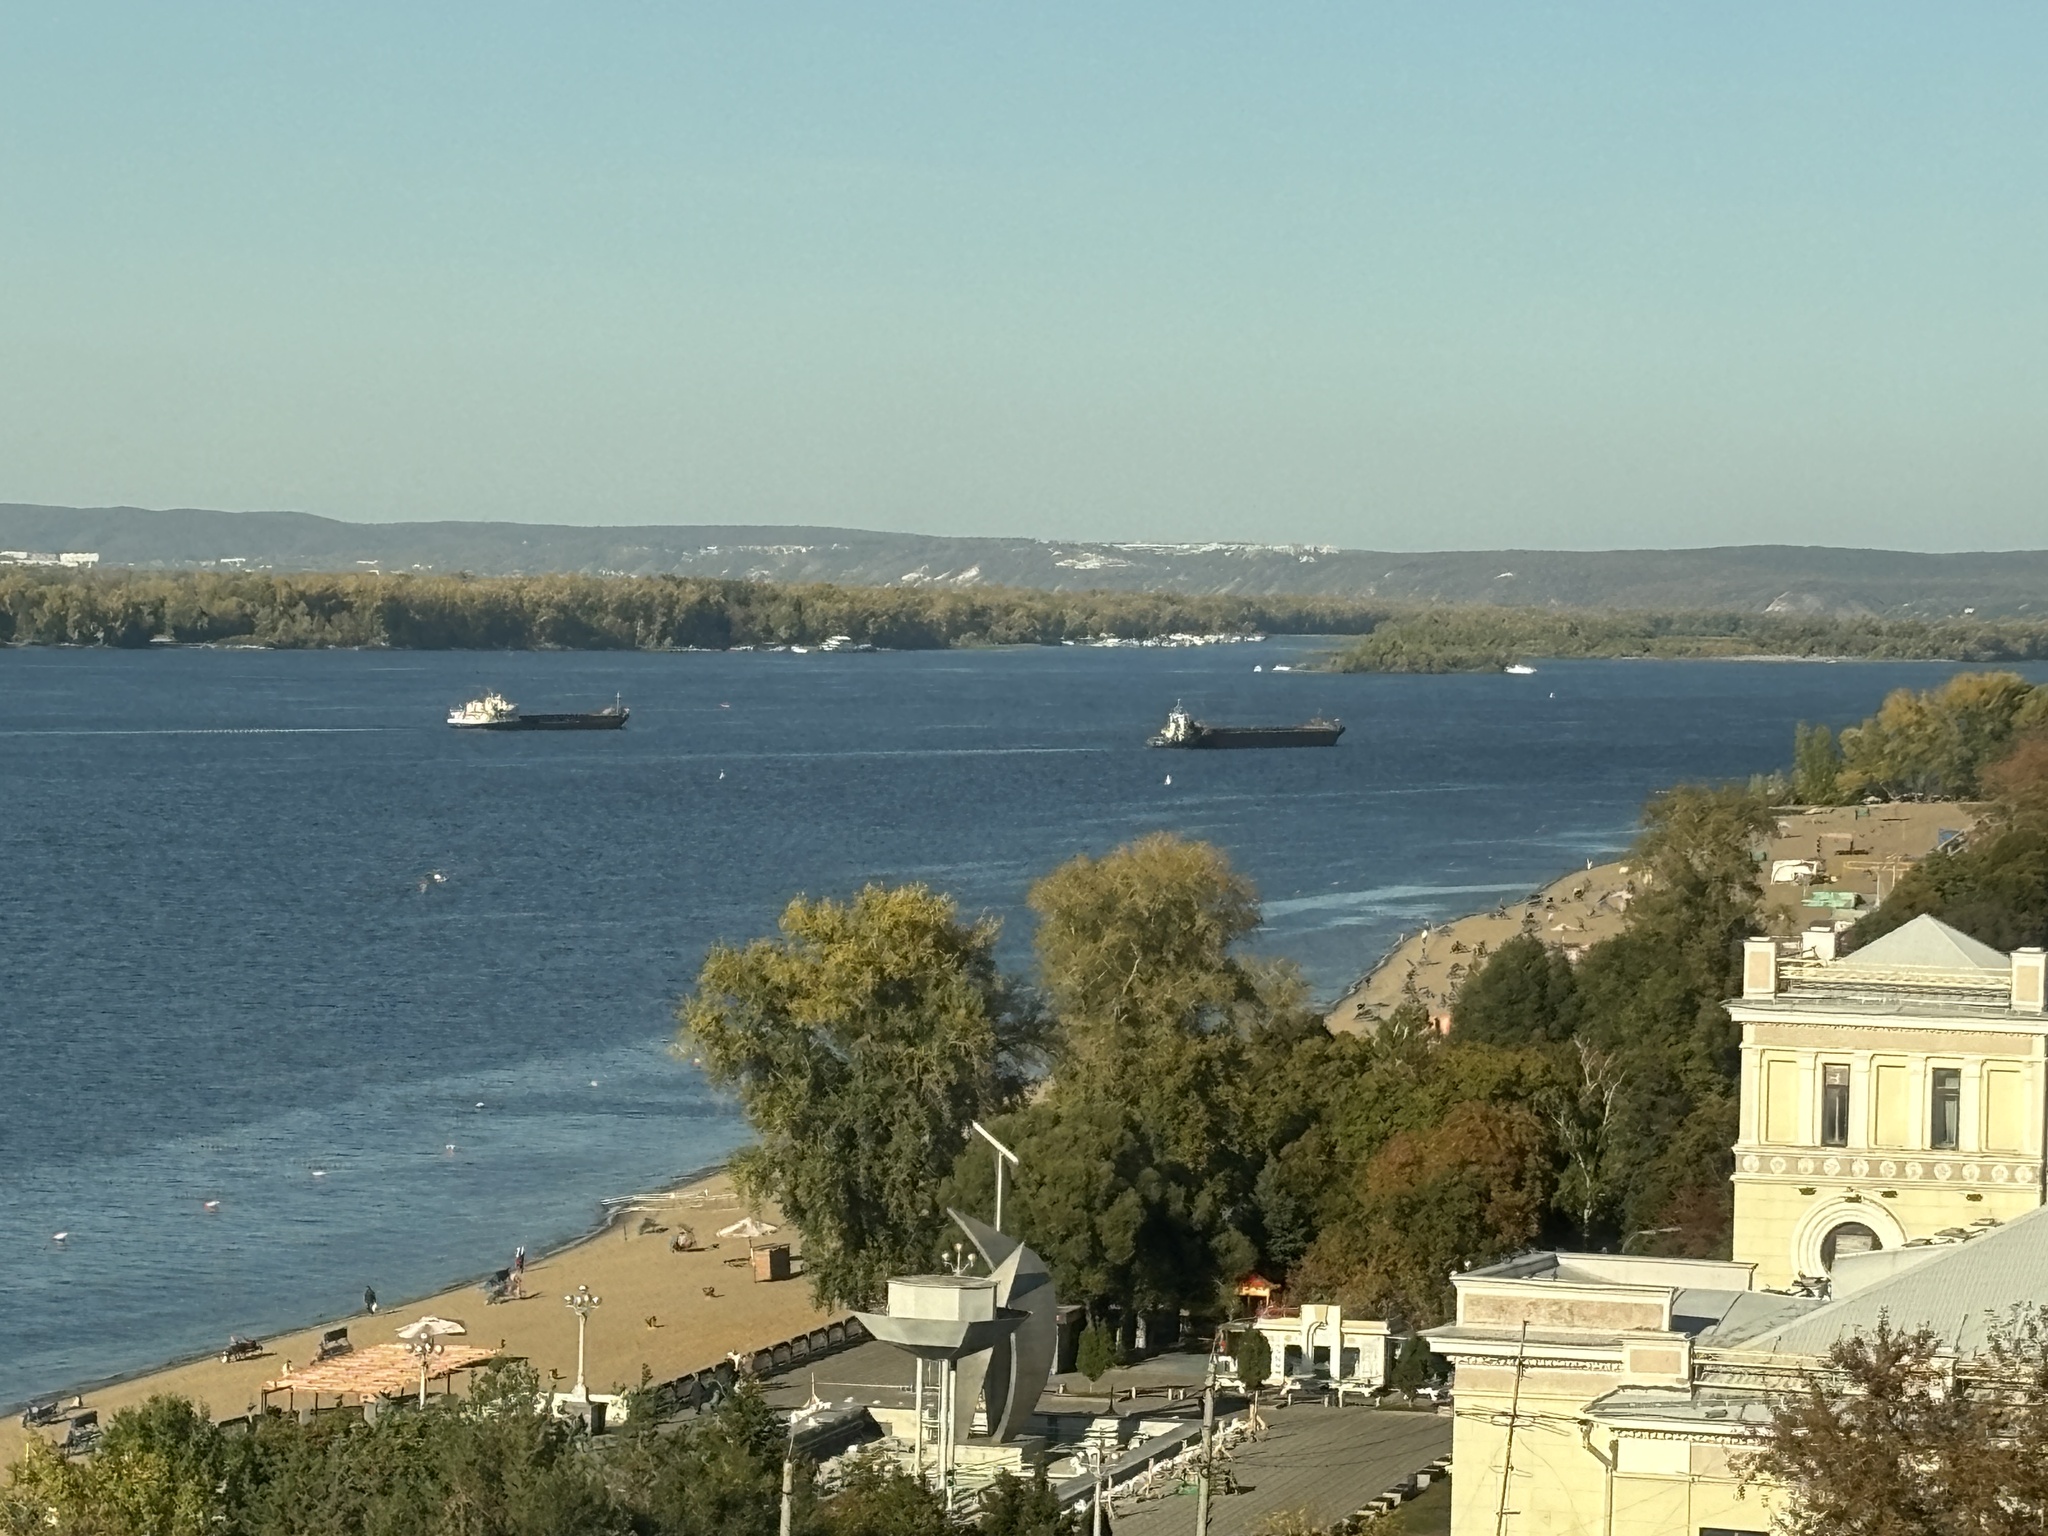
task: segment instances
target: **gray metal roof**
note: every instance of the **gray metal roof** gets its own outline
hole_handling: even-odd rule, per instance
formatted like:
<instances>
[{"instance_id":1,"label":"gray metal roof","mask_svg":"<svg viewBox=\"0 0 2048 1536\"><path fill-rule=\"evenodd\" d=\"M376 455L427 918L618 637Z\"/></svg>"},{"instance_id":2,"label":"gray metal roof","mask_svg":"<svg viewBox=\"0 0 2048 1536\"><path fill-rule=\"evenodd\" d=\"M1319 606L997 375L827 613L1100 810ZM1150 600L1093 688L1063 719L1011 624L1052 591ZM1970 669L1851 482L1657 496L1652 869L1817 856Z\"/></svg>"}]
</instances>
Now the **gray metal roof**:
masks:
<instances>
[{"instance_id":1,"label":"gray metal roof","mask_svg":"<svg viewBox=\"0 0 2048 1536\"><path fill-rule=\"evenodd\" d=\"M1825 1304L1816 1298L1765 1291L1736 1292L1686 1288L1674 1297L1672 1324L1674 1331L1692 1334L1696 1346L1730 1348L1742 1346L1758 1335L1783 1325Z\"/></svg>"},{"instance_id":2,"label":"gray metal roof","mask_svg":"<svg viewBox=\"0 0 2048 1536\"><path fill-rule=\"evenodd\" d=\"M1832 968L1839 971L1920 969L2010 974L2010 956L1972 938L1926 913L1836 962Z\"/></svg>"},{"instance_id":3,"label":"gray metal roof","mask_svg":"<svg viewBox=\"0 0 2048 1536\"><path fill-rule=\"evenodd\" d=\"M2038 1208L1973 1239L1942 1248L1934 1257L1748 1339L1743 1348L1822 1356L1839 1338L1873 1330L1882 1316L1905 1331L1930 1326L1963 1355L1983 1349L1991 1322L2022 1304L2048 1305L2048 1208Z\"/></svg>"}]
</instances>

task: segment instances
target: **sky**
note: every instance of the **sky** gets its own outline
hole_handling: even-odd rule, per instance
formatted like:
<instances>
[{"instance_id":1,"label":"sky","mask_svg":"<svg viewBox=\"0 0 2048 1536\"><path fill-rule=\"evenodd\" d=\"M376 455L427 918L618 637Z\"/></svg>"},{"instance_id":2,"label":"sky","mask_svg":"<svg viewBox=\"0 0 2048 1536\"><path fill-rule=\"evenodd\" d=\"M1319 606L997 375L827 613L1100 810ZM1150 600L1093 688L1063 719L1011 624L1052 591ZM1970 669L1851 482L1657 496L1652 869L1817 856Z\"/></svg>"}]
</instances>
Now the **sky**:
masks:
<instances>
[{"instance_id":1,"label":"sky","mask_svg":"<svg viewBox=\"0 0 2048 1536\"><path fill-rule=\"evenodd\" d=\"M1677 546L1769 541L1947 550L2048 544L2048 10L2029 4L1403 5L985 4L251 4L0 2L0 501L301 509L351 520L486 518L582 523L801 523L1051 538L1303 542L1390 549Z\"/></svg>"}]
</instances>

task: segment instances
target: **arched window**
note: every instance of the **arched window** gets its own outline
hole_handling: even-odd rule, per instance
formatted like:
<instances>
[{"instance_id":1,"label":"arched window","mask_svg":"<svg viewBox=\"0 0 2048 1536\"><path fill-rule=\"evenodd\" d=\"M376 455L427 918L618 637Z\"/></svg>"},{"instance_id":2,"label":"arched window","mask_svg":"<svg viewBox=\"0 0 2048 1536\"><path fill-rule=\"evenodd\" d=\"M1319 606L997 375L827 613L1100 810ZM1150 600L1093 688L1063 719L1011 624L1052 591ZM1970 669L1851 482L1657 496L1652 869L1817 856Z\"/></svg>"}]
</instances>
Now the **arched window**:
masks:
<instances>
[{"instance_id":1,"label":"arched window","mask_svg":"<svg viewBox=\"0 0 2048 1536\"><path fill-rule=\"evenodd\" d=\"M1834 1226L1821 1241L1821 1256L1823 1267L1831 1271L1840 1256L1877 1251L1882 1245L1877 1235L1870 1227L1859 1222L1846 1222Z\"/></svg>"}]
</instances>

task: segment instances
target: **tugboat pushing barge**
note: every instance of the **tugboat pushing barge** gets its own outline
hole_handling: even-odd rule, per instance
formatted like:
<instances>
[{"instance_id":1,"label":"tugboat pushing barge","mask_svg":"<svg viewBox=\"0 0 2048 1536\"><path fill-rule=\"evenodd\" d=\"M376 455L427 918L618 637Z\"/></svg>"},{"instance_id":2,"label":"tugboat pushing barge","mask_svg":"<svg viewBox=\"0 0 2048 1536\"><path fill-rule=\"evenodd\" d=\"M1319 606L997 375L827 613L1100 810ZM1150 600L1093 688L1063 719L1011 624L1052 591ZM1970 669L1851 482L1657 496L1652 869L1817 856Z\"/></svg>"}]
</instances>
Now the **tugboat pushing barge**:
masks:
<instances>
[{"instance_id":1,"label":"tugboat pushing barge","mask_svg":"<svg viewBox=\"0 0 2048 1536\"><path fill-rule=\"evenodd\" d=\"M623 728L631 714L620 698L613 705L594 711L578 713L521 713L517 705L493 690L450 711L446 723L454 728L488 730L615 730Z\"/></svg>"},{"instance_id":2,"label":"tugboat pushing barge","mask_svg":"<svg viewBox=\"0 0 2048 1536\"><path fill-rule=\"evenodd\" d=\"M1251 727L1212 726L1193 718L1183 705L1177 702L1161 731L1149 738L1148 745L1154 748L1204 749L1333 746L1346 729L1341 722L1317 717L1299 726Z\"/></svg>"}]
</instances>

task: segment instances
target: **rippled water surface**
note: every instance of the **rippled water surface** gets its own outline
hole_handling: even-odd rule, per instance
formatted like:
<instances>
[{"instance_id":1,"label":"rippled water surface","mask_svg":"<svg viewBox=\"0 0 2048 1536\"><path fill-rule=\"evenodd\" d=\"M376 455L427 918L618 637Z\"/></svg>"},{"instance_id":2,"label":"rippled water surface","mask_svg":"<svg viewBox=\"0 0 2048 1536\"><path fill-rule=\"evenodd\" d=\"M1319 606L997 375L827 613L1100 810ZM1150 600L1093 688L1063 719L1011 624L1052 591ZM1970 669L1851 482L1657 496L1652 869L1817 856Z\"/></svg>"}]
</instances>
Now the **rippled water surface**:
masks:
<instances>
[{"instance_id":1,"label":"rippled water surface","mask_svg":"<svg viewBox=\"0 0 2048 1536\"><path fill-rule=\"evenodd\" d=\"M866 656L0 651L0 1402L349 1310L366 1283L390 1298L421 1293L586 1228L598 1201L718 1160L743 1134L731 1111L666 1051L672 1005L710 941L765 932L790 893L843 893L865 880L925 880L1004 918L1010 959L1025 958L1024 887L1064 857L1164 827L1219 841L1267 895L1266 947L1298 959L1322 995L1337 993L1405 926L1491 903L1624 842L1643 795L1676 778L1742 776L1783 762L1795 720L1859 718L1892 686L1931 684L1954 668L1921 665L1587 664L1544 666L1536 677L1370 678L1252 671L1321 649L1292 641L1189 651L1045 649ZM1177 696L1212 720L1292 721L1325 711L1351 726L1334 750L1162 754L1142 745ZM623 734L470 735L440 725L445 708L489 684L535 709L592 707L622 692L635 715Z\"/></svg>"}]
</instances>

